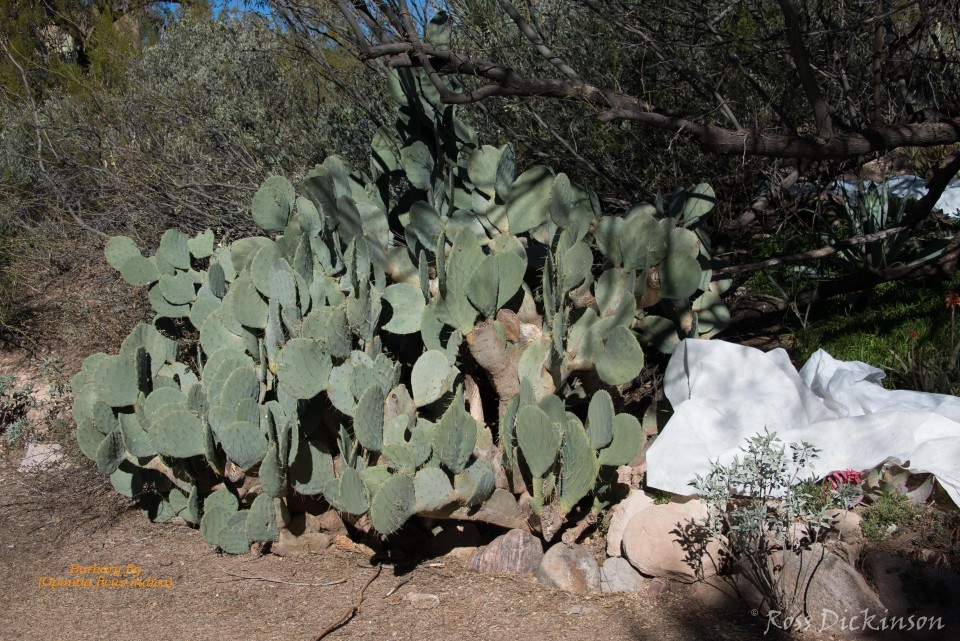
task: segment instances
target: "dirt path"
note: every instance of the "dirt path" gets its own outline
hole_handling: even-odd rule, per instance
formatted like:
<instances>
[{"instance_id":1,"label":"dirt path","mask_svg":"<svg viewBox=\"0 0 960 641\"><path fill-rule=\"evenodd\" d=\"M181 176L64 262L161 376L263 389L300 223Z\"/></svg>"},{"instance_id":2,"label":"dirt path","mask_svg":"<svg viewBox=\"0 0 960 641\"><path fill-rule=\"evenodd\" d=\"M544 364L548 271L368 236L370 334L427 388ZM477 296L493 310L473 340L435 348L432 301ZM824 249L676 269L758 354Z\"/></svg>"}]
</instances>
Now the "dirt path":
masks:
<instances>
[{"instance_id":1,"label":"dirt path","mask_svg":"<svg viewBox=\"0 0 960 641\"><path fill-rule=\"evenodd\" d=\"M0 600L5 609L0 624L0 641L122 638L311 641L355 602L360 588L375 572L363 555L335 548L308 557L292 558L217 555L202 540L198 531L181 526L152 524L120 497L94 468L77 468L31 477L16 472L16 457L9 455L0 461ZM762 620L721 616L694 604L688 589L676 586L663 595L577 596L546 589L529 576L487 576L467 571L457 559L445 557L408 569L385 566L366 591L360 612L348 623L330 634L327 639L512 640L696 641L771 638L763 636ZM135 566L146 577L170 582L169 587L38 587L44 577L69 580L72 565ZM440 604L421 610L407 595L414 593L436 594ZM267 581L235 576L272 578Z\"/></svg>"}]
</instances>

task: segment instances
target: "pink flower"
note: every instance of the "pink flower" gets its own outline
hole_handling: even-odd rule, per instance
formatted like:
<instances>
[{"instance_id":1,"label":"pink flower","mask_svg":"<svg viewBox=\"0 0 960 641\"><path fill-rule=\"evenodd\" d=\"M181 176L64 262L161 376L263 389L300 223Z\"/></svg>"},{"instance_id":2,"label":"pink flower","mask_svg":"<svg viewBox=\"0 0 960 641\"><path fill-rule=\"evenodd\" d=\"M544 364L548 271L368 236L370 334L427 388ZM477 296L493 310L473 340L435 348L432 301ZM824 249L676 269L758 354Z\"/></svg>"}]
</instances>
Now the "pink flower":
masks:
<instances>
[{"instance_id":1,"label":"pink flower","mask_svg":"<svg viewBox=\"0 0 960 641\"><path fill-rule=\"evenodd\" d=\"M859 485L863 480L863 476L861 472L854 470L845 470L841 471L836 471L832 472L826 476L825 481L829 481L834 490L838 489L840 485Z\"/></svg>"}]
</instances>

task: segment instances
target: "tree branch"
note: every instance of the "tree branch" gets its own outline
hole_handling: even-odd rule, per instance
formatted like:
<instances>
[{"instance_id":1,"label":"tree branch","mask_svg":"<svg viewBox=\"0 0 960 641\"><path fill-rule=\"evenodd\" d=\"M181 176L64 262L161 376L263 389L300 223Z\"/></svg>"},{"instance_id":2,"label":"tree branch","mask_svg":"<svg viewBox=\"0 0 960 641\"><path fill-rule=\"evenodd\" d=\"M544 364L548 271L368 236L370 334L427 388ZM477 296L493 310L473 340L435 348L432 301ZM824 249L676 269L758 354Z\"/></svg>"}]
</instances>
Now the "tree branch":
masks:
<instances>
[{"instance_id":1,"label":"tree branch","mask_svg":"<svg viewBox=\"0 0 960 641\"><path fill-rule=\"evenodd\" d=\"M791 57L794 63L800 83L814 112L816 127L817 137L825 140L831 138L833 131L833 127L829 109L824 99L819 86L814 76L807 53L802 40L803 36L799 18L796 8L791 0L779 0L785 24L787 40Z\"/></svg>"}]
</instances>

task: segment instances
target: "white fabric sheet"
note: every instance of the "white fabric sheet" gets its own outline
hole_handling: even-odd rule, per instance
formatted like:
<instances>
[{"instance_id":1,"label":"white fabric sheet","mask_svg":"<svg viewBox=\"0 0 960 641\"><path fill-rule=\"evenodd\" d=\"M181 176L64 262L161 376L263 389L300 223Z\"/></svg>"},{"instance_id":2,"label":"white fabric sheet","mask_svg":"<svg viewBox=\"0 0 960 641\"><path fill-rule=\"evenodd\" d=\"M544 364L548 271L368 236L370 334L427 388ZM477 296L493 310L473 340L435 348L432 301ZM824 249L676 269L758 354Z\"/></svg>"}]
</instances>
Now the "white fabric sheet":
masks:
<instances>
[{"instance_id":1,"label":"white fabric sheet","mask_svg":"<svg viewBox=\"0 0 960 641\"><path fill-rule=\"evenodd\" d=\"M765 426L778 435L784 444L806 441L822 450L812 466L818 478L839 470L867 470L889 460L905 464L911 472L932 472L956 504L960 505L960 397L886 389L879 383L884 372L865 363L837 361L822 349L815 353L798 373L782 348L765 353L756 349L717 340L686 339L678 346L665 371L665 394L676 412L647 451L647 485L684 496L696 493L690 484L697 473L706 476L714 460L726 465L737 455L741 456L747 438L762 432Z\"/></svg>"}]
</instances>

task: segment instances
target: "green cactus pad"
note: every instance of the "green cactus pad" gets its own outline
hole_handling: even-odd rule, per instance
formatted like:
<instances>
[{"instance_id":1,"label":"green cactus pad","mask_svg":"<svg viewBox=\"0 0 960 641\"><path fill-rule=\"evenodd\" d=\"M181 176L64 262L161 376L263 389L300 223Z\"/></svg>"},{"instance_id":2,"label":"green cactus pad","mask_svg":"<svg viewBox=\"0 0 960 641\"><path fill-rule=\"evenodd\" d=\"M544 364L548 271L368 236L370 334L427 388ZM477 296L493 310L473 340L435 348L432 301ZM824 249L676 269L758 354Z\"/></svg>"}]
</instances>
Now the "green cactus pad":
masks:
<instances>
[{"instance_id":1,"label":"green cactus pad","mask_svg":"<svg viewBox=\"0 0 960 641\"><path fill-rule=\"evenodd\" d=\"M504 306L518 291L523 280L525 269L523 261L516 255L509 252L486 255L479 264L476 271L470 279L470 286L467 291L469 299L482 314L487 317L493 317L498 309Z\"/></svg>"},{"instance_id":2,"label":"green cactus pad","mask_svg":"<svg viewBox=\"0 0 960 641\"><path fill-rule=\"evenodd\" d=\"M376 465L367 467L360 472L362 478L371 496L376 494L379 489L386 481L390 479L393 475L389 468L385 465Z\"/></svg>"},{"instance_id":3,"label":"green cactus pad","mask_svg":"<svg viewBox=\"0 0 960 641\"><path fill-rule=\"evenodd\" d=\"M233 312L240 323L248 327L262 329L266 328L268 317L268 305L263 299L249 278L240 275L235 281L231 289L233 298L232 303Z\"/></svg>"},{"instance_id":4,"label":"green cactus pad","mask_svg":"<svg viewBox=\"0 0 960 641\"><path fill-rule=\"evenodd\" d=\"M301 328L301 337L314 339L318 341L325 351L335 358L347 358L352 350L352 338L348 326L345 310L340 307L322 307L311 312L303 321Z\"/></svg>"},{"instance_id":5,"label":"green cactus pad","mask_svg":"<svg viewBox=\"0 0 960 641\"><path fill-rule=\"evenodd\" d=\"M160 277L159 284L160 292L166 300L168 302L174 305L185 305L193 302L195 298L195 284L192 276L186 272L179 272L175 275L165 275Z\"/></svg>"},{"instance_id":6,"label":"green cactus pad","mask_svg":"<svg viewBox=\"0 0 960 641\"><path fill-rule=\"evenodd\" d=\"M272 497L278 497L282 496L286 484L284 471L281 465L277 444L270 444L264 456L258 472L258 476L260 480L261 487L266 494Z\"/></svg>"},{"instance_id":7,"label":"green cactus pad","mask_svg":"<svg viewBox=\"0 0 960 641\"><path fill-rule=\"evenodd\" d=\"M400 153L401 163L407 178L414 187L425 191L430 187L434 165L434 159L427 145L420 141L416 141L411 144L401 148Z\"/></svg>"},{"instance_id":8,"label":"green cactus pad","mask_svg":"<svg viewBox=\"0 0 960 641\"><path fill-rule=\"evenodd\" d=\"M223 388L220 392L218 403L224 407L235 410L244 399L258 399L260 384L254 368L247 366L241 366L231 371L224 381Z\"/></svg>"},{"instance_id":9,"label":"green cactus pad","mask_svg":"<svg viewBox=\"0 0 960 641\"><path fill-rule=\"evenodd\" d=\"M457 499L450 481L446 473L440 469L427 467L418 471L414 479L416 502L416 508L418 512L427 512L439 510L453 502Z\"/></svg>"},{"instance_id":10,"label":"green cactus pad","mask_svg":"<svg viewBox=\"0 0 960 641\"><path fill-rule=\"evenodd\" d=\"M208 316L219 308L221 304L221 300L207 287L201 287L197 293L196 299L191 306L189 317L191 323L198 331Z\"/></svg>"},{"instance_id":11,"label":"green cactus pad","mask_svg":"<svg viewBox=\"0 0 960 641\"><path fill-rule=\"evenodd\" d=\"M476 461L460 473L455 475L454 482L454 487L457 500L467 506L473 506L480 505L489 498L495 488L495 477L493 469L487 461L481 459Z\"/></svg>"},{"instance_id":12,"label":"green cactus pad","mask_svg":"<svg viewBox=\"0 0 960 641\"><path fill-rule=\"evenodd\" d=\"M716 196L712 187L708 184L704 183L700 183L691 190L686 192L681 216L685 228L690 229L696 227L700 220L714 208L716 201Z\"/></svg>"},{"instance_id":13,"label":"green cactus pad","mask_svg":"<svg viewBox=\"0 0 960 641\"><path fill-rule=\"evenodd\" d=\"M600 390L593 395L589 404L587 422L587 432L592 449L600 449L609 445L613 436L613 430L615 410L611 395L605 390Z\"/></svg>"},{"instance_id":14,"label":"green cactus pad","mask_svg":"<svg viewBox=\"0 0 960 641\"><path fill-rule=\"evenodd\" d=\"M265 231L276 233L282 232L286 226L294 203L295 194L293 186L284 176L270 176L262 185L254 197L252 205L253 218L257 225Z\"/></svg>"},{"instance_id":15,"label":"green cactus pad","mask_svg":"<svg viewBox=\"0 0 960 641\"><path fill-rule=\"evenodd\" d=\"M353 467L345 466L340 477L328 481L324 487L323 493L326 501L335 509L340 512L356 515L361 515L366 513L369 507L369 496L360 474Z\"/></svg>"},{"instance_id":16,"label":"green cactus pad","mask_svg":"<svg viewBox=\"0 0 960 641\"><path fill-rule=\"evenodd\" d=\"M631 270L644 270L661 262L671 248L668 244L668 232L665 221L657 220L650 212L642 211L626 218L621 230L620 247L624 268Z\"/></svg>"},{"instance_id":17,"label":"green cactus pad","mask_svg":"<svg viewBox=\"0 0 960 641\"><path fill-rule=\"evenodd\" d=\"M327 481L335 478L332 453L332 448L325 438L312 438L301 442L296 451L296 455L288 470L288 475L292 488L303 495L316 495L321 494Z\"/></svg>"},{"instance_id":18,"label":"green cactus pad","mask_svg":"<svg viewBox=\"0 0 960 641\"><path fill-rule=\"evenodd\" d=\"M219 534L222 529L225 528L231 517L237 513L236 508L230 509L224 507L208 505L209 499L204 504L204 508L202 517L200 523L200 531L203 538L206 543L213 546L217 546L219 541Z\"/></svg>"},{"instance_id":19,"label":"green cactus pad","mask_svg":"<svg viewBox=\"0 0 960 641\"><path fill-rule=\"evenodd\" d=\"M420 331L421 319L426 303L420 288L411 284L400 283L391 285L384 290L383 297L391 306L392 312L390 321L383 326L385 330L395 334L403 335L416 333Z\"/></svg>"},{"instance_id":20,"label":"green cactus pad","mask_svg":"<svg viewBox=\"0 0 960 641\"><path fill-rule=\"evenodd\" d=\"M199 259L209 258L213 253L215 236L212 230L208 229L188 240L188 248L193 257Z\"/></svg>"},{"instance_id":21,"label":"green cactus pad","mask_svg":"<svg viewBox=\"0 0 960 641\"><path fill-rule=\"evenodd\" d=\"M189 495L185 494L177 488L172 488L168 496L168 500L174 513L188 523L197 525L200 521L198 506L198 495L196 486L191 486L191 490Z\"/></svg>"},{"instance_id":22,"label":"green cactus pad","mask_svg":"<svg viewBox=\"0 0 960 641\"><path fill-rule=\"evenodd\" d=\"M226 524L217 534L217 546L223 550L226 554L243 554L249 552L251 542L247 530L247 512L237 512L228 519Z\"/></svg>"},{"instance_id":23,"label":"green cactus pad","mask_svg":"<svg viewBox=\"0 0 960 641\"><path fill-rule=\"evenodd\" d=\"M123 355L117 356L108 356L100 361L97 366L94 378L97 394L101 401L113 407L122 407L134 405L139 394L137 361L134 357Z\"/></svg>"},{"instance_id":24,"label":"green cactus pad","mask_svg":"<svg viewBox=\"0 0 960 641\"><path fill-rule=\"evenodd\" d=\"M590 276L593 263L593 253L585 243L576 243L564 252L559 264L560 288L564 294L577 288Z\"/></svg>"},{"instance_id":25,"label":"green cactus pad","mask_svg":"<svg viewBox=\"0 0 960 641\"><path fill-rule=\"evenodd\" d=\"M624 384L636 378L642 370L644 365L644 358L642 349L632 331L622 325L618 325L610 331L602 352L596 362L596 370L602 381L611 386Z\"/></svg>"},{"instance_id":26,"label":"green cactus pad","mask_svg":"<svg viewBox=\"0 0 960 641\"><path fill-rule=\"evenodd\" d=\"M125 450L123 440L120 431L114 431L103 439L97 449L95 459L94 459L99 469L104 473L111 476L125 459Z\"/></svg>"},{"instance_id":27,"label":"green cactus pad","mask_svg":"<svg viewBox=\"0 0 960 641\"><path fill-rule=\"evenodd\" d=\"M411 477L400 474L395 474L381 484L373 498L369 512L369 518L374 528L383 535L389 535L399 530L408 519L416 513L416 495L414 482Z\"/></svg>"},{"instance_id":28,"label":"green cactus pad","mask_svg":"<svg viewBox=\"0 0 960 641\"><path fill-rule=\"evenodd\" d=\"M249 470L262 460L267 451L268 443L263 430L259 424L242 421L235 421L222 427L218 433L218 438L228 458L244 470Z\"/></svg>"},{"instance_id":29,"label":"green cactus pad","mask_svg":"<svg viewBox=\"0 0 960 641\"><path fill-rule=\"evenodd\" d=\"M383 446L384 408L386 396L379 385L371 385L361 394L356 404L354 415L354 430L357 439L364 448L373 451L380 451Z\"/></svg>"},{"instance_id":30,"label":"green cactus pad","mask_svg":"<svg viewBox=\"0 0 960 641\"><path fill-rule=\"evenodd\" d=\"M191 268L191 258L189 248L189 237L180 231L171 229L166 231L161 238L160 244L156 256L157 258L178 269L187 270Z\"/></svg>"},{"instance_id":31,"label":"green cactus pad","mask_svg":"<svg viewBox=\"0 0 960 641\"><path fill-rule=\"evenodd\" d=\"M595 451L591 444L589 439L578 419L574 418L567 422L561 452L560 499L560 510L562 514L566 514L583 498L594 488L600 465Z\"/></svg>"},{"instance_id":32,"label":"green cactus pad","mask_svg":"<svg viewBox=\"0 0 960 641\"><path fill-rule=\"evenodd\" d=\"M693 302L692 311L697 314L697 326L700 333L723 330L730 325L730 314L729 310L719 295L711 291L707 291Z\"/></svg>"},{"instance_id":33,"label":"green cactus pad","mask_svg":"<svg viewBox=\"0 0 960 641\"><path fill-rule=\"evenodd\" d=\"M123 263L118 270L126 282L132 286L141 287L149 285L160 279L160 273L154 263L150 260L141 256L133 256Z\"/></svg>"},{"instance_id":34,"label":"green cactus pad","mask_svg":"<svg viewBox=\"0 0 960 641\"><path fill-rule=\"evenodd\" d=\"M151 365L151 374L156 375L165 364L175 362L177 350L176 342L164 336L153 326L143 323L139 323L121 345L120 353L126 355L134 355L139 347L145 347L149 353Z\"/></svg>"},{"instance_id":35,"label":"green cactus pad","mask_svg":"<svg viewBox=\"0 0 960 641\"><path fill-rule=\"evenodd\" d=\"M617 415L614 421L614 435L610 446L600 451L599 456L599 462L603 465L615 466L628 465L640 451L644 439L640 422L633 415L621 413Z\"/></svg>"},{"instance_id":36,"label":"green cactus pad","mask_svg":"<svg viewBox=\"0 0 960 641\"><path fill-rule=\"evenodd\" d=\"M78 445L82 453L92 460L96 460L97 451L106 436L95 428L91 420L87 419L82 419L77 422L76 438Z\"/></svg>"},{"instance_id":37,"label":"green cactus pad","mask_svg":"<svg viewBox=\"0 0 960 641\"><path fill-rule=\"evenodd\" d=\"M331 356L325 352L318 341L306 338L297 338L288 342L280 352L277 368L277 374L281 383L291 395L299 399L310 399L316 396L327 387L332 367Z\"/></svg>"},{"instance_id":38,"label":"green cactus pad","mask_svg":"<svg viewBox=\"0 0 960 641\"><path fill-rule=\"evenodd\" d=\"M511 144L507 143L500 149L501 153L496 169L495 180L495 187L497 196L502 200L506 201L512 184L514 180L516 166L515 163L515 153Z\"/></svg>"},{"instance_id":39,"label":"green cactus pad","mask_svg":"<svg viewBox=\"0 0 960 641\"><path fill-rule=\"evenodd\" d=\"M148 299L153 309L159 316L169 318L184 318L189 317L191 308L189 304L179 305L174 305L170 303L164 298L158 285L154 285L148 292Z\"/></svg>"},{"instance_id":40,"label":"green cactus pad","mask_svg":"<svg viewBox=\"0 0 960 641\"><path fill-rule=\"evenodd\" d=\"M383 447L382 453L391 468L401 473L412 474L416 471L417 463L415 459L415 454L410 445L404 442L387 445Z\"/></svg>"},{"instance_id":41,"label":"green cactus pad","mask_svg":"<svg viewBox=\"0 0 960 641\"><path fill-rule=\"evenodd\" d=\"M462 388L458 388L456 395L448 408L444 413L434 432L434 451L444 466L455 474L461 472L465 467L473 451L477 438L477 422L464 408L463 392Z\"/></svg>"},{"instance_id":42,"label":"green cactus pad","mask_svg":"<svg viewBox=\"0 0 960 641\"><path fill-rule=\"evenodd\" d=\"M228 330L223 321L219 309L207 316L201 327L199 337L201 346L206 354L211 354L223 348L229 348L243 352L246 346L241 336Z\"/></svg>"},{"instance_id":43,"label":"green cactus pad","mask_svg":"<svg viewBox=\"0 0 960 641\"><path fill-rule=\"evenodd\" d=\"M562 430L560 426L552 422L547 414L542 410L534 406L523 407L517 412L516 425L516 433L519 446L524 458L531 473L535 478L542 478L553 466L560 448L562 439Z\"/></svg>"},{"instance_id":44,"label":"green cactus pad","mask_svg":"<svg viewBox=\"0 0 960 641\"><path fill-rule=\"evenodd\" d=\"M451 367L445 353L437 350L429 350L419 357L413 367L411 375L411 384L413 395L413 400L417 407L422 407L436 401L448 391L457 373L456 369Z\"/></svg>"},{"instance_id":45,"label":"green cactus pad","mask_svg":"<svg viewBox=\"0 0 960 641\"><path fill-rule=\"evenodd\" d=\"M267 542L274 541L280 535L276 522L276 513L273 499L266 494L260 494L254 500L246 517L246 529L250 540L254 542Z\"/></svg>"},{"instance_id":46,"label":"green cactus pad","mask_svg":"<svg viewBox=\"0 0 960 641\"><path fill-rule=\"evenodd\" d=\"M154 456L158 453L149 439L149 435L144 428L136 414L122 413L118 415L121 431L123 435L124 445L126 449L132 456L139 457L149 457Z\"/></svg>"},{"instance_id":47,"label":"green cactus pad","mask_svg":"<svg viewBox=\"0 0 960 641\"><path fill-rule=\"evenodd\" d=\"M660 316L647 315L640 320L638 331L640 339L643 344L652 346L662 353L667 354L672 354L680 342L677 325L671 320Z\"/></svg>"},{"instance_id":48,"label":"green cactus pad","mask_svg":"<svg viewBox=\"0 0 960 641\"><path fill-rule=\"evenodd\" d=\"M489 145L485 145L474 150L467 163L467 170L470 180L474 186L489 196L493 196L496 191L497 170L501 156L501 151L495 147Z\"/></svg>"},{"instance_id":49,"label":"green cactus pad","mask_svg":"<svg viewBox=\"0 0 960 641\"><path fill-rule=\"evenodd\" d=\"M670 230L668 241L670 250L659 269L661 285L661 294L664 298L679 299L688 299L700 286L702 269L698 260L700 249L700 241L696 234L686 229L676 228Z\"/></svg>"},{"instance_id":50,"label":"green cactus pad","mask_svg":"<svg viewBox=\"0 0 960 641\"><path fill-rule=\"evenodd\" d=\"M201 420L193 413L186 409L175 409L161 415L159 419L151 424L149 431L150 437L153 445L160 454L180 458L202 455L205 453L205 427Z\"/></svg>"},{"instance_id":51,"label":"green cactus pad","mask_svg":"<svg viewBox=\"0 0 960 641\"><path fill-rule=\"evenodd\" d=\"M138 257L142 258L142 253L131 238L124 236L114 236L105 245L104 251L107 262L116 270L122 272L124 264L132 258Z\"/></svg>"},{"instance_id":52,"label":"green cactus pad","mask_svg":"<svg viewBox=\"0 0 960 641\"><path fill-rule=\"evenodd\" d=\"M623 259L621 247L620 243L623 236L623 229L625 222L623 218L610 216L604 216L600 218L594 233L594 236L601 253L612 263L616 266L622 265Z\"/></svg>"},{"instance_id":53,"label":"green cactus pad","mask_svg":"<svg viewBox=\"0 0 960 641\"><path fill-rule=\"evenodd\" d=\"M517 235L535 229L548 220L550 206L550 197L555 178L551 169L545 166L539 165L529 169L519 176L511 185L507 199L507 211L510 233Z\"/></svg>"}]
</instances>

